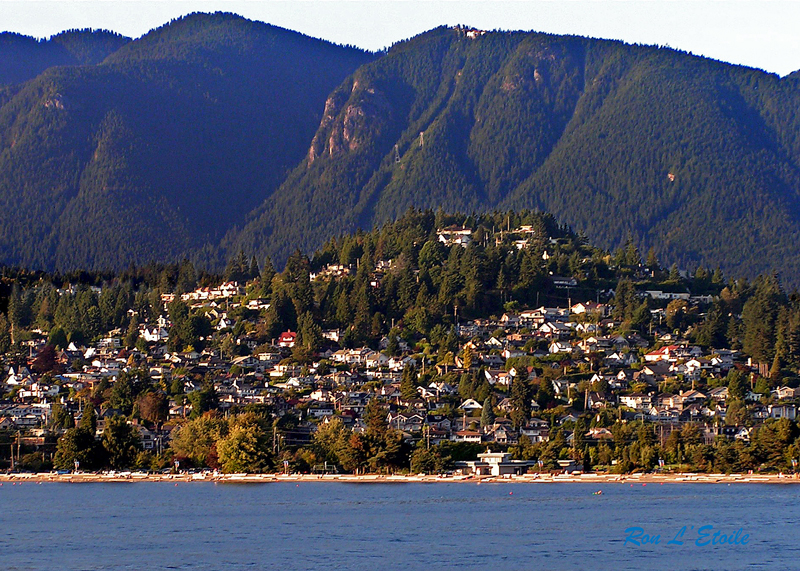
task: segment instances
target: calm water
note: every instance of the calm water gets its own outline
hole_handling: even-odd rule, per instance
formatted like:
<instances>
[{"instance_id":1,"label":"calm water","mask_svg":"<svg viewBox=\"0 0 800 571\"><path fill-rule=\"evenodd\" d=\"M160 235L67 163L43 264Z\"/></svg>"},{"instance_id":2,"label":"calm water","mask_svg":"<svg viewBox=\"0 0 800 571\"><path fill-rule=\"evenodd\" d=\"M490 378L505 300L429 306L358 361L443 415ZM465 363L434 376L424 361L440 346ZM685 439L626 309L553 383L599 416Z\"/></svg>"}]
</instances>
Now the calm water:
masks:
<instances>
[{"instance_id":1,"label":"calm water","mask_svg":"<svg viewBox=\"0 0 800 571\"><path fill-rule=\"evenodd\" d=\"M800 486L671 484L646 486L623 484L400 484L278 483L233 485L152 483L5 485L0 488L0 561L6 570L38 569L55 570L147 569L228 570L253 569L486 569L504 570L566 569L790 569L799 566L797 515ZM741 529L750 536L747 545L696 547L697 529L708 524L726 534ZM625 546L626 527L641 526L648 535L661 535L660 545ZM684 545L666 545L685 524ZM591 494L600 487L602 496Z\"/></svg>"}]
</instances>

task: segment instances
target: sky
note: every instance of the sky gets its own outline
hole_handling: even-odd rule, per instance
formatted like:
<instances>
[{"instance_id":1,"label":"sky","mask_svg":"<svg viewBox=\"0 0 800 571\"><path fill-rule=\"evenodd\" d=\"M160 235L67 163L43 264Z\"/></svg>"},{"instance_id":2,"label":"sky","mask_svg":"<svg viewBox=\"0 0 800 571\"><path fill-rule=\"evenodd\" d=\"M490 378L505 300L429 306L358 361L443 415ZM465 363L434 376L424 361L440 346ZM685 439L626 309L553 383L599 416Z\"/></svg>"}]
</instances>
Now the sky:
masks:
<instances>
[{"instance_id":1,"label":"sky","mask_svg":"<svg viewBox=\"0 0 800 571\"><path fill-rule=\"evenodd\" d=\"M664 45L720 60L762 69L783 76L800 68L800 0L633 0L490 0L474 1L452 0L137 0L0 0L0 29L43 38L71 28L102 28L136 38L176 17L193 12L227 11L339 43L377 50L440 25L465 24L483 29L528 30L622 40L631 43Z\"/></svg>"}]
</instances>

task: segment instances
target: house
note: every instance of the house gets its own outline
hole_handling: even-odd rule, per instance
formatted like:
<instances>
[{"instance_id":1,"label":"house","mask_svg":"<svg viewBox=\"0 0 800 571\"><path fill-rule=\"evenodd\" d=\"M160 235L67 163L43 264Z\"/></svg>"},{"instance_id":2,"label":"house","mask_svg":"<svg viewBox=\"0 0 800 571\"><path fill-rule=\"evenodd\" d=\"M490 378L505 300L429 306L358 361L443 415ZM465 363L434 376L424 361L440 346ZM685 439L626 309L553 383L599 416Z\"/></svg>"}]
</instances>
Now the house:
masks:
<instances>
[{"instance_id":1,"label":"house","mask_svg":"<svg viewBox=\"0 0 800 571\"><path fill-rule=\"evenodd\" d=\"M649 352L644 355L644 360L649 363L652 363L660 361L670 361L675 362L678 358L678 353L681 347L677 345L670 345Z\"/></svg>"},{"instance_id":2,"label":"house","mask_svg":"<svg viewBox=\"0 0 800 571\"><path fill-rule=\"evenodd\" d=\"M428 388L436 397L453 394L457 392L456 388L445 382L439 382L433 381L429 384Z\"/></svg>"},{"instance_id":3,"label":"house","mask_svg":"<svg viewBox=\"0 0 800 571\"><path fill-rule=\"evenodd\" d=\"M780 400L787 399L791 399L800 396L800 389L793 389L789 387L783 386L785 387L779 387L771 391L771 393L776 399Z\"/></svg>"},{"instance_id":4,"label":"house","mask_svg":"<svg viewBox=\"0 0 800 571\"><path fill-rule=\"evenodd\" d=\"M771 418L786 418L793 421L797 418L796 410L796 406L793 404L778 404L776 405L769 405L768 410Z\"/></svg>"},{"instance_id":5,"label":"house","mask_svg":"<svg viewBox=\"0 0 800 571\"><path fill-rule=\"evenodd\" d=\"M147 342L158 342L167 340L169 336L167 330L163 327L144 327L140 332L141 337Z\"/></svg>"},{"instance_id":6,"label":"house","mask_svg":"<svg viewBox=\"0 0 800 571\"><path fill-rule=\"evenodd\" d=\"M479 355L479 359L485 366L493 368L501 367L505 362L502 356L495 354L484 353Z\"/></svg>"},{"instance_id":7,"label":"house","mask_svg":"<svg viewBox=\"0 0 800 571\"><path fill-rule=\"evenodd\" d=\"M605 407L614 404L614 399L613 395L598 392L594 391L588 391L586 397L589 408L596 409Z\"/></svg>"},{"instance_id":8,"label":"house","mask_svg":"<svg viewBox=\"0 0 800 571\"><path fill-rule=\"evenodd\" d=\"M473 399L466 399L458 408L470 413L477 410L481 410L483 408L482 405Z\"/></svg>"},{"instance_id":9,"label":"house","mask_svg":"<svg viewBox=\"0 0 800 571\"><path fill-rule=\"evenodd\" d=\"M527 351L518 349L507 348L502 351L501 355L507 360L513 358L519 357L523 357L528 355Z\"/></svg>"},{"instance_id":10,"label":"house","mask_svg":"<svg viewBox=\"0 0 800 571\"><path fill-rule=\"evenodd\" d=\"M687 391L681 391L679 395L681 398L683 406L686 406L691 404L705 401L708 397L703 393L699 391L695 390L691 390Z\"/></svg>"},{"instance_id":11,"label":"house","mask_svg":"<svg viewBox=\"0 0 800 571\"><path fill-rule=\"evenodd\" d=\"M390 344L390 340L388 336L383 336L379 342L379 349L384 350L388 348ZM397 341L397 346L400 351L408 351L409 347L408 343L404 340L396 337Z\"/></svg>"},{"instance_id":12,"label":"house","mask_svg":"<svg viewBox=\"0 0 800 571\"><path fill-rule=\"evenodd\" d=\"M583 334L598 334L602 331L600 326L596 324L592 323L578 323L575 328L576 332Z\"/></svg>"},{"instance_id":13,"label":"house","mask_svg":"<svg viewBox=\"0 0 800 571\"><path fill-rule=\"evenodd\" d=\"M281 334L278 340L278 347L290 348L294 347L295 341L297 335L296 332L288 331L281 333Z\"/></svg>"},{"instance_id":14,"label":"house","mask_svg":"<svg viewBox=\"0 0 800 571\"><path fill-rule=\"evenodd\" d=\"M545 337L551 339L568 339L572 334L572 328L567 324L559 322L548 322L541 325L537 331Z\"/></svg>"},{"instance_id":15,"label":"house","mask_svg":"<svg viewBox=\"0 0 800 571\"><path fill-rule=\"evenodd\" d=\"M571 313L578 315L585 315L590 314L605 316L608 307L604 304L601 304L589 301L589 302L574 304L570 309Z\"/></svg>"},{"instance_id":16,"label":"house","mask_svg":"<svg viewBox=\"0 0 800 571\"><path fill-rule=\"evenodd\" d=\"M652 405L652 398L650 395L643 393L633 393L629 395L621 395L619 398L620 404L639 410L649 410Z\"/></svg>"},{"instance_id":17,"label":"house","mask_svg":"<svg viewBox=\"0 0 800 571\"><path fill-rule=\"evenodd\" d=\"M613 436L612 432L606 428L598 428L596 427L589 430L585 436L587 439L599 441L606 440L612 440Z\"/></svg>"},{"instance_id":18,"label":"house","mask_svg":"<svg viewBox=\"0 0 800 571\"><path fill-rule=\"evenodd\" d=\"M568 342L562 341L554 341L549 345L548 351L550 354L565 353L572 353L573 349L572 345Z\"/></svg>"},{"instance_id":19,"label":"house","mask_svg":"<svg viewBox=\"0 0 800 571\"><path fill-rule=\"evenodd\" d=\"M661 381L670 374L670 365L666 362L661 362L659 363L652 363L643 367L642 370L634 374L634 380L636 380L653 384Z\"/></svg>"},{"instance_id":20,"label":"house","mask_svg":"<svg viewBox=\"0 0 800 571\"><path fill-rule=\"evenodd\" d=\"M482 439L482 435L481 432L472 430L463 430L452 433L451 440L455 442L481 443Z\"/></svg>"},{"instance_id":21,"label":"house","mask_svg":"<svg viewBox=\"0 0 800 571\"><path fill-rule=\"evenodd\" d=\"M648 413L649 419L655 422L660 422L677 423L680 419L680 411L676 409L663 407L658 407L654 406L649 409Z\"/></svg>"},{"instance_id":22,"label":"house","mask_svg":"<svg viewBox=\"0 0 800 571\"><path fill-rule=\"evenodd\" d=\"M532 443L541 442L546 442L549 437L549 427L548 422L538 418L531 418L528 422L523 425L520 430L520 434L529 438Z\"/></svg>"},{"instance_id":23,"label":"house","mask_svg":"<svg viewBox=\"0 0 800 571\"><path fill-rule=\"evenodd\" d=\"M525 473L531 463L527 461L519 460L512 460L510 454L501 452L494 453L487 450L485 453L478 454L478 461L457 462L456 467L461 468L465 474L473 474L477 476L499 476L519 474Z\"/></svg>"},{"instance_id":24,"label":"house","mask_svg":"<svg viewBox=\"0 0 800 571\"><path fill-rule=\"evenodd\" d=\"M394 413L390 412L387 418L387 423L391 428L405 432L413 432L411 433L421 432L425 422L425 418L422 414L416 413L412 413L408 414L404 413Z\"/></svg>"},{"instance_id":25,"label":"house","mask_svg":"<svg viewBox=\"0 0 800 571\"><path fill-rule=\"evenodd\" d=\"M365 362L367 368L374 369L386 366L389 364L389 358L382 353L374 351L366 355Z\"/></svg>"},{"instance_id":26,"label":"house","mask_svg":"<svg viewBox=\"0 0 800 571\"><path fill-rule=\"evenodd\" d=\"M487 369L484 374L490 385L497 385L506 387L510 386L513 378L508 372L500 370Z\"/></svg>"},{"instance_id":27,"label":"house","mask_svg":"<svg viewBox=\"0 0 800 571\"><path fill-rule=\"evenodd\" d=\"M508 426L500 425L496 425L487 432L488 439L499 444L508 445L512 445L518 443L518 434Z\"/></svg>"},{"instance_id":28,"label":"house","mask_svg":"<svg viewBox=\"0 0 800 571\"><path fill-rule=\"evenodd\" d=\"M708 391L708 397L716 401L724 403L728 397L728 387L718 387L712 389Z\"/></svg>"},{"instance_id":29,"label":"house","mask_svg":"<svg viewBox=\"0 0 800 571\"><path fill-rule=\"evenodd\" d=\"M459 245L465 248L472 242L472 230L461 226L455 225L440 229L437 232L439 242L443 243L447 246Z\"/></svg>"},{"instance_id":30,"label":"house","mask_svg":"<svg viewBox=\"0 0 800 571\"><path fill-rule=\"evenodd\" d=\"M556 288L567 288L576 287L578 283L574 277L556 276L551 276L551 280Z\"/></svg>"},{"instance_id":31,"label":"house","mask_svg":"<svg viewBox=\"0 0 800 571\"><path fill-rule=\"evenodd\" d=\"M565 379L554 379L552 382L554 393L558 396L566 396L570 391L570 390L576 386L576 383L571 383Z\"/></svg>"}]
</instances>

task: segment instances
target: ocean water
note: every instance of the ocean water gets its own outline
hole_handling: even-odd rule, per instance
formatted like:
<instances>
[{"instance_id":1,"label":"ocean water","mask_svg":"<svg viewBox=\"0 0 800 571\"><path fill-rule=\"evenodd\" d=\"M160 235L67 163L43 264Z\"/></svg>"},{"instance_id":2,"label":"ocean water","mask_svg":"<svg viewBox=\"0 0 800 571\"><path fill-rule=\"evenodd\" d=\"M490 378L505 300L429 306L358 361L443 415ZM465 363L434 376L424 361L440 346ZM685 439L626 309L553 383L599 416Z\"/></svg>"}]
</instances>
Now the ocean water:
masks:
<instances>
[{"instance_id":1,"label":"ocean water","mask_svg":"<svg viewBox=\"0 0 800 571\"><path fill-rule=\"evenodd\" d=\"M362 569L367 570L412 569L574 570L599 569L800 569L800 533L796 524L800 485L637 484L389 483L266 483L262 484L162 483L26 484L0 486L0 561L5 570L123 570ZM720 544L721 534L731 535L737 544ZM625 529L641 527L641 535Z\"/></svg>"}]
</instances>

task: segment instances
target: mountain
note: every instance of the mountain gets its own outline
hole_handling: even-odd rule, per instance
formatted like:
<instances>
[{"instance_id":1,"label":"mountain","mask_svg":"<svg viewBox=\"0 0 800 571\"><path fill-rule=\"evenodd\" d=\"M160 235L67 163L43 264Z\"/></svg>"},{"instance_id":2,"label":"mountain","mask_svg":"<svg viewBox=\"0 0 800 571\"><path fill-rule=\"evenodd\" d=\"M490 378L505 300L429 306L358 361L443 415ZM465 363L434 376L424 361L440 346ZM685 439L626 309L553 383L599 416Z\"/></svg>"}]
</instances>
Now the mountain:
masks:
<instances>
[{"instance_id":1,"label":"mountain","mask_svg":"<svg viewBox=\"0 0 800 571\"><path fill-rule=\"evenodd\" d=\"M310 249L330 234L395 218L411 206L480 211L509 207L543 209L605 247L616 247L630 238L644 251L652 246L661 259L687 266L718 266L742 276L776 270L795 280L800 277L800 260L794 248L800 231L800 92L793 80L672 50L581 38L529 33L472 33L464 29L440 28L393 47L386 56L360 69L329 96L324 116L302 163L292 172L276 195L235 238L236 247L288 254L294 244ZM309 216L297 217L296 212L307 209Z\"/></svg>"},{"instance_id":2,"label":"mountain","mask_svg":"<svg viewBox=\"0 0 800 571\"><path fill-rule=\"evenodd\" d=\"M20 86L0 108L0 242L6 263L48 268L111 267L193 254L214 265L219 239L278 187L288 173L301 159L321 117L326 95L359 66L375 56L230 14L194 14L172 22L116 50L97 65L51 67Z\"/></svg>"},{"instance_id":3,"label":"mountain","mask_svg":"<svg viewBox=\"0 0 800 571\"><path fill-rule=\"evenodd\" d=\"M32 79L48 68L58 66L93 65L99 63L109 55L127 43L131 39L109 31L85 29L65 31L46 40L37 40L30 37L8 32L0 32L0 86L14 85Z\"/></svg>"},{"instance_id":4,"label":"mountain","mask_svg":"<svg viewBox=\"0 0 800 571\"><path fill-rule=\"evenodd\" d=\"M643 253L651 247L663 263L689 268L703 265L746 277L777 270L788 283L800 283L800 259L795 246L800 236L800 95L796 73L784 78L670 49L567 36L440 27L398 44L379 55L332 44L230 14L190 14L118 47L97 63L51 66L0 95L0 262L47 268L104 268L188 256L198 264L218 268L239 250L282 263L296 247L312 252L330 237L396 218L413 206L468 212L526 208L548 212L604 248L616 248L630 239Z\"/></svg>"}]
</instances>

